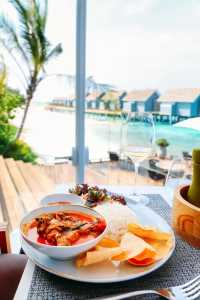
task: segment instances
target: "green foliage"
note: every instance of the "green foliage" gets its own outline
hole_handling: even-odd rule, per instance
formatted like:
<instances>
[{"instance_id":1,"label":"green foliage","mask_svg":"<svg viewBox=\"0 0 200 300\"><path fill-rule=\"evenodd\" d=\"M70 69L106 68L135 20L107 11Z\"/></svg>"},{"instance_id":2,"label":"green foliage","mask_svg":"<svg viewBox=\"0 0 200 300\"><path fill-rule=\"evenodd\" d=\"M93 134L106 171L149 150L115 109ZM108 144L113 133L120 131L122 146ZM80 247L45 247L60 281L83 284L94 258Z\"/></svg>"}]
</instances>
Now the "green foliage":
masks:
<instances>
[{"instance_id":1,"label":"green foliage","mask_svg":"<svg viewBox=\"0 0 200 300\"><path fill-rule=\"evenodd\" d=\"M37 156L32 150L29 145L28 145L24 142L20 140L16 140L12 142L11 142L7 148L7 150L5 154L4 152L4 157L11 157L15 159L16 160L22 160L25 162L30 162L35 163Z\"/></svg>"},{"instance_id":2,"label":"green foliage","mask_svg":"<svg viewBox=\"0 0 200 300\"><path fill-rule=\"evenodd\" d=\"M5 89L6 80L7 76L6 68L4 62L1 62L0 67L1 67L0 76L0 96L4 93Z\"/></svg>"},{"instance_id":3,"label":"green foliage","mask_svg":"<svg viewBox=\"0 0 200 300\"><path fill-rule=\"evenodd\" d=\"M0 91L0 154L3 154L7 148L10 142L14 140L16 135L17 129L15 126L10 124L10 120L15 117L14 116L15 110L22 105L24 100L22 96L18 93L20 92L2 86L2 88Z\"/></svg>"},{"instance_id":4,"label":"green foliage","mask_svg":"<svg viewBox=\"0 0 200 300\"><path fill-rule=\"evenodd\" d=\"M8 148L10 143L14 140L15 136L17 130L16 127L8 123L0 121L0 154L4 156Z\"/></svg>"},{"instance_id":5,"label":"green foliage","mask_svg":"<svg viewBox=\"0 0 200 300\"><path fill-rule=\"evenodd\" d=\"M22 106L24 102L24 98L23 97L17 90L13 90L9 88L5 88L3 93L0 94L0 120L4 122L8 122L9 120L14 118L15 114L14 114L16 109L21 106Z\"/></svg>"},{"instance_id":6,"label":"green foliage","mask_svg":"<svg viewBox=\"0 0 200 300\"><path fill-rule=\"evenodd\" d=\"M22 141L15 139L17 130L15 126L10 123L10 120L14 118L16 109L23 105L24 101L23 97L19 92L6 87L6 83L5 72L0 73L0 155L3 155L5 157L11 157L17 160L22 160L26 162L35 162L37 157L37 156L31 149L27 144Z\"/></svg>"},{"instance_id":7,"label":"green foliage","mask_svg":"<svg viewBox=\"0 0 200 300\"><path fill-rule=\"evenodd\" d=\"M2 155L5 157L11 157L15 159L16 160L21 160L25 162L30 162L35 163L37 158L37 156L32 150L29 145L28 145L24 142L20 140L15 140L16 132L17 132L17 128L9 123L1 122L0 120L0 155Z\"/></svg>"},{"instance_id":8,"label":"green foliage","mask_svg":"<svg viewBox=\"0 0 200 300\"><path fill-rule=\"evenodd\" d=\"M24 100L22 95L17 91L8 88L4 85L1 86L0 95L0 154L3 154L7 148L10 142L12 142L15 138L17 130L15 126L10 124L10 120L14 118L14 114L16 109L22 105Z\"/></svg>"},{"instance_id":9,"label":"green foliage","mask_svg":"<svg viewBox=\"0 0 200 300\"><path fill-rule=\"evenodd\" d=\"M168 141L166 139L162 138L156 140L156 144L161 147L168 147L170 145Z\"/></svg>"}]
</instances>

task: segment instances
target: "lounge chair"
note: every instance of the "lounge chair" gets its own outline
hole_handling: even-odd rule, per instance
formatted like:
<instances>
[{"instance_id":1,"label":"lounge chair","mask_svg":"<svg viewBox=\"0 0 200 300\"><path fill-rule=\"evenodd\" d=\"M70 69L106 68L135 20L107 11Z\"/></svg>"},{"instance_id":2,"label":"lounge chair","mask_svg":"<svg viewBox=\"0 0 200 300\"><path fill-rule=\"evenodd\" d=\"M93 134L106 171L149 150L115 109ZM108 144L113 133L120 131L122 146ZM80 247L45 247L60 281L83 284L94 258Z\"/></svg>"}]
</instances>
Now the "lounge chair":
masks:
<instances>
[{"instance_id":1,"label":"lounge chair","mask_svg":"<svg viewBox=\"0 0 200 300\"><path fill-rule=\"evenodd\" d=\"M111 162L116 162L120 160L119 155L115 152L109 151L108 154L109 154L109 158Z\"/></svg>"},{"instance_id":2,"label":"lounge chair","mask_svg":"<svg viewBox=\"0 0 200 300\"><path fill-rule=\"evenodd\" d=\"M185 160L191 160L192 158L192 154L191 156L188 152L184 151L182 153L184 161Z\"/></svg>"},{"instance_id":3,"label":"lounge chair","mask_svg":"<svg viewBox=\"0 0 200 300\"><path fill-rule=\"evenodd\" d=\"M156 166L157 160L153 159L151 159L150 158L149 163L150 170L148 170L148 174L150 178L157 181L158 180L163 180L165 179L167 174L167 170L161 168Z\"/></svg>"}]
</instances>

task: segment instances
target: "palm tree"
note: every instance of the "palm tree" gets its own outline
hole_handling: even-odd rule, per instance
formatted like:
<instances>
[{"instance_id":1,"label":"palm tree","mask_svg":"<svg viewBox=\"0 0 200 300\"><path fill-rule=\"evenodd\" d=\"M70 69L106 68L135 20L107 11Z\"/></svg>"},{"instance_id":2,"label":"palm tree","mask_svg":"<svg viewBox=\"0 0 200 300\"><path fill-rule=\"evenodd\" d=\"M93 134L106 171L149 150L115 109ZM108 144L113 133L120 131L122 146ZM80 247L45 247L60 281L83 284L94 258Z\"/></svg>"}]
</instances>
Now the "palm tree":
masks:
<instances>
[{"instance_id":1,"label":"palm tree","mask_svg":"<svg viewBox=\"0 0 200 300\"><path fill-rule=\"evenodd\" d=\"M46 76L45 68L49 61L58 56L62 51L61 44L58 44L54 47L52 47L46 36L46 30L48 7L48 0L9 0L16 11L18 19L17 27L13 22L4 16L0 16L0 27L3 34L0 38L1 43L11 56L18 68L22 76L25 92L25 107L22 119L16 138L19 139L23 129L30 105L36 90L39 84Z\"/></svg>"}]
</instances>

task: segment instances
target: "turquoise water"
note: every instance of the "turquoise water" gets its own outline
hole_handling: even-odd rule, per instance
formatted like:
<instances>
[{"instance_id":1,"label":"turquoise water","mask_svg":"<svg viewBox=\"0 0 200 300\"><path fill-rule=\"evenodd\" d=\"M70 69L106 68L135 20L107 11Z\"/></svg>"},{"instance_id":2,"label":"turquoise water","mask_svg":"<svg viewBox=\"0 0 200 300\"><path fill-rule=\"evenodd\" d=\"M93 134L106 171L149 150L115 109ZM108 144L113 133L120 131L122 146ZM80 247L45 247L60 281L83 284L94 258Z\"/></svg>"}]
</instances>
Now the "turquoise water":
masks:
<instances>
[{"instance_id":1,"label":"turquoise water","mask_svg":"<svg viewBox=\"0 0 200 300\"><path fill-rule=\"evenodd\" d=\"M26 123L26 130L24 136L25 139L41 157L49 157L70 156L72 152L72 148L75 144L75 116L74 112L55 112L46 110L41 107L35 106L29 114ZM119 151L120 149L129 145L134 146L138 146L149 147L153 134L152 127L146 123L140 122L132 122L125 125L120 119L114 120L108 117L100 118L93 115L86 115L86 145L89 149L90 159L95 159L95 160L107 158L109 150ZM190 151L195 147L200 147L200 132L194 130L176 127L166 124L156 123L155 129L156 133L156 138L166 138L170 144L168 148L168 154L180 155L182 151Z\"/></svg>"},{"instance_id":2,"label":"turquoise water","mask_svg":"<svg viewBox=\"0 0 200 300\"><path fill-rule=\"evenodd\" d=\"M106 145L108 149L112 150L121 148L129 145L149 147L153 136L153 128L147 124L140 122L133 122L123 125L120 120L115 120L107 119L107 122L103 121L99 121L93 125L92 131L94 136L98 136L99 141ZM181 155L182 151L186 151L191 152L194 147L200 147L200 131L178 127L174 127L173 125L159 123L155 123L155 134L156 138L163 138L167 139L170 144L168 148L168 153L174 155ZM91 133L89 138L92 138Z\"/></svg>"}]
</instances>

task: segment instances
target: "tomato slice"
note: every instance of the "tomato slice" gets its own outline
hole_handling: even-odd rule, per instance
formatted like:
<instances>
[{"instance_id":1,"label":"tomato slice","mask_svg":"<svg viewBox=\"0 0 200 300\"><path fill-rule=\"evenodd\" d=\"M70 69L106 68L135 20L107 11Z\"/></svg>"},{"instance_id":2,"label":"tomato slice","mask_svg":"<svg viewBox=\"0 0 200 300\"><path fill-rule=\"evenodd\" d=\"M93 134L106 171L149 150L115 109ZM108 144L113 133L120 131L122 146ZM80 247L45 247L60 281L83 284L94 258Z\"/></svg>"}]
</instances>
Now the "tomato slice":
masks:
<instances>
[{"instance_id":1,"label":"tomato slice","mask_svg":"<svg viewBox=\"0 0 200 300\"><path fill-rule=\"evenodd\" d=\"M140 254L134 257L134 259L138 261L142 261L149 258L149 259L155 257L156 253L157 252L150 250L152 249L145 248Z\"/></svg>"},{"instance_id":2,"label":"tomato slice","mask_svg":"<svg viewBox=\"0 0 200 300\"><path fill-rule=\"evenodd\" d=\"M138 260L134 258L132 258L128 260L129 263L136 266L147 266L155 262L155 259L153 258L146 258L142 260Z\"/></svg>"},{"instance_id":3,"label":"tomato slice","mask_svg":"<svg viewBox=\"0 0 200 300\"><path fill-rule=\"evenodd\" d=\"M43 244L54 246L57 245L53 243L49 243L46 239L39 235L38 234L37 242Z\"/></svg>"},{"instance_id":4,"label":"tomato slice","mask_svg":"<svg viewBox=\"0 0 200 300\"><path fill-rule=\"evenodd\" d=\"M100 233L101 233L105 230L106 226L106 223L103 219L99 221L93 228L93 232Z\"/></svg>"}]
</instances>

